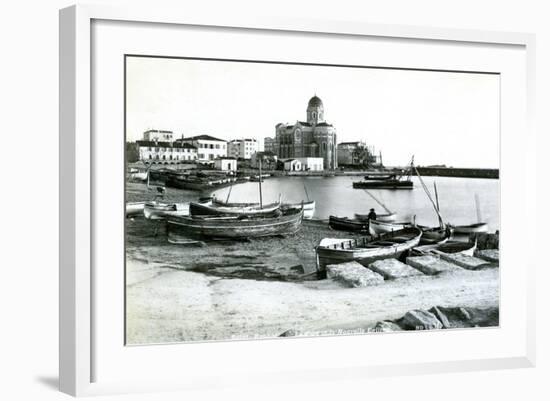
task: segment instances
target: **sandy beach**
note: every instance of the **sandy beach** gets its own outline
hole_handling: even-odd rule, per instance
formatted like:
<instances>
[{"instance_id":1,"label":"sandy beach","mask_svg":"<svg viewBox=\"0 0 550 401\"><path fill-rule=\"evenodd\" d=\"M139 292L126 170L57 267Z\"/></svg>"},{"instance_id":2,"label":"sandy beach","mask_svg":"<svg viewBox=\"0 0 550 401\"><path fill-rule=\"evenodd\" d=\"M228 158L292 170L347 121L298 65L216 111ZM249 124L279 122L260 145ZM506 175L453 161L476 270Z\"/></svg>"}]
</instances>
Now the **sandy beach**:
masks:
<instances>
[{"instance_id":1,"label":"sandy beach","mask_svg":"<svg viewBox=\"0 0 550 401\"><path fill-rule=\"evenodd\" d=\"M168 244L164 222L152 222L139 217L127 220L127 262L126 266L127 328L127 344L136 344L276 337L289 330L312 335L336 333L340 330L355 331L369 331L378 321L399 318L412 308L428 309L433 306L499 307L499 268L490 268L474 271L459 269L433 276L424 275L385 281L379 285L362 288L349 288L331 280L317 280L311 273L315 272L315 245L324 237L354 237L349 234L331 230L324 222L305 221L299 233L285 238L269 238L238 242L208 242L201 246L185 246ZM167 196L181 201L181 191Z\"/></svg>"}]
</instances>

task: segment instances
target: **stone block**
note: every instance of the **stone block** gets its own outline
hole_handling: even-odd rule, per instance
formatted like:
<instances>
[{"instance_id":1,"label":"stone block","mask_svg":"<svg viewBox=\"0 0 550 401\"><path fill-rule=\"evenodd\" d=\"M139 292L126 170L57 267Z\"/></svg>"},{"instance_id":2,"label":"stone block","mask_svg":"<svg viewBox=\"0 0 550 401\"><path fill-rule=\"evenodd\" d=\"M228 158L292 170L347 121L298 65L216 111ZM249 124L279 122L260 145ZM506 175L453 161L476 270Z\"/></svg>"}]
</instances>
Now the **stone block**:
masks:
<instances>
[{"instance_id":1,"label":"stone block","mask_svg":"<svg viewBox=\"0 0 550 401\"><path fill-rule=\"evenodd\" d=\"M469 270L476 270L492 266L491 264L485 260L479 258L458 253L456 254L447 254L441 253L439 257L443 260Z\"/></svg>"},{"instance_id":2,"label":"stone block","mask_svg":"<svg viewBox=\"0 0 550 401\"><path fill-rule=\"evenodd\" d=\"M447 271L459 269L456 265L445 261L440 259L439 255L427 255L425 256L406 257L406 263L409 265L425 274L432 275L441 273Z\"/></svg>"},{"instance_id":3,"label":"stone block","mask_svg":"<svg viewBox=\"0 0 550 401\"><path fill-rule=\"evenodd\" d=\"M386 279L394 279L411 276L418 275L422 275L422 272L405 264L401 262L396 259L382 259L374 262L368 265L368 268L373 271L382 275Z\"/></svg>"},{"instance_id":4,"label":"stone block","mask_svg":"<svg viewBox=\"0 0 550 401\"><path fill-rule=\"evenodd\" d=\"M381 284L384 280L383 276L366 268L357 262L348 262L346 263L327 265L327 278L340 282L350 287L363 287Z\"/></svg>"},{"instance_id":5,"label":"stone block","mask_svg":"<svg viewBox=\"0 0 550 401\"><path fill-rule=\"evenodd\" d=\"M378 332L385 332L402 331L402 329L399 325L392 321L381 321L377 322L373 329L373 331Z\"/></svg>"},{"instance_id":6,"label":"stone block","mask_svg":"<svg viewBox=\"0 0 550 401\"><path fill-rule=\"evenodd\" d=\"M475 254L475 256L488 262L498 264L499 262L499 250L497 249L486 249L484 250L478 250Z\"/></svg>"}]
</instances>

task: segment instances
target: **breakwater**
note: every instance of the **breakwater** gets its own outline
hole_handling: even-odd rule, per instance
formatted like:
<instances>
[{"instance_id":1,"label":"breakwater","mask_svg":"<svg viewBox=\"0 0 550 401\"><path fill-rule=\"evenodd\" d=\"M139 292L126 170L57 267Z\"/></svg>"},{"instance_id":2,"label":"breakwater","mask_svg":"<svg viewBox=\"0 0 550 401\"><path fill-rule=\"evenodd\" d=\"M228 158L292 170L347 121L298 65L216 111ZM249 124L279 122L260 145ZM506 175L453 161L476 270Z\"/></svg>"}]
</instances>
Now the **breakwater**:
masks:
<instances>
[{"instance_id":1,"label":"breakwater","mask_svg":"<svg viewBox=\"0 0 550 401\"><path fill-rule=\"evenodd\" d=\"M468 168L460 168L438 167L417 167L418 173L422 176L433 176L450 177L473 178L478 178L499 179L499 169L490 169Z\"/></svg>"}]
</instances>

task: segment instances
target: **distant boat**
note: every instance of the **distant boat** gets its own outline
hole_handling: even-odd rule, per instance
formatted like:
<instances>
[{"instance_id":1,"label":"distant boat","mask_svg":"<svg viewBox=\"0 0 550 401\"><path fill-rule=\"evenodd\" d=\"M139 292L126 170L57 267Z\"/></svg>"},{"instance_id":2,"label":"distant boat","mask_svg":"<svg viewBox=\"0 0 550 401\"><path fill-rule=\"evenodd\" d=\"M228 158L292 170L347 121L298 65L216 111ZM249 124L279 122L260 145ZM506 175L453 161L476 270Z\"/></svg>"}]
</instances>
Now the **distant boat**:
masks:
<instances>
[{"instance_id":1,"label":"distant boat","mask_svg":"<svg viewBox=\"0 0 550 401\"><path fill-rule=\"evenodd\" d=\"M147 202L143 201L139 201L135 202L127 202L126 205L126 216L129 217L140 215L143 213L145 204Z\"/></svg>"},{"instance_id":2,"label":"distant boat","mask_svg":"<svg viewBox=\"0 0 550 401\"><path fill-rule=\"evenodd\" d=\"M363 221L352 219L345 217L329 216L329 225L332 229L351 232L368 232L369 228L369 224L368 221Z\"/></svg>"},{"instance_id":3,"label":"distant boat","mask_svg":"<svg viewBox=\"0 0 550 401\"><path fill-rule=\"evenodd\" d=\"M488 224L483 222L479 222L481 223L476 223L468 225L463 225L453 226L455 234L464 234L479 233L483 233L488 232Z\"/></svg>"},{"instance_id":4,"label":"distant boat","mask_svg":"<svg viewBox=\"0 0 550 401\"><path fill-rule=\"evenodd\" d=\"M271 236L282 236L294 234L300 229L303 218L303 209L288 209L283 211L277 210L278 216L196 216L180 217L176 216L167 218L167 227L169 236L182 236L190 238L201 237L213 239L232 239L251 238Z\"/></svg>"},{"instance_id":5,"label":"distant boat","mask_svg":"<svg viewBox=\"0 0 550 401\"><path fill-rule=\"evenodd\" d=\"M357 181L353 182L353 188L358 189L388 189L392 190L405 189L413 189L414 184L412 180L393 179L378 180L373 180Z\"/></svg>"},{"instance_id":6,"label":"distant boat","mask_svg":"<svg viewBox=\"0 0 550 401\"><path fill-rule=\"evenodd\" d=\"M344 239L326 238L322 240L316 248L317 266L317 273L319 278L326 278L326 266L332 264L336 264L353 261L357 261L365 266L377 260L392 258L398 258L405 252L418 245L422 234L421 230L415 227L409 227L404 229L374 237L375 238L365 237L357 239Z\"/></svg>"},{"instance_id":7,"label":"distant boat","mask_svg":"<svg viewBox=\"0 0 550 401\"><path fill-rule=\"evenodd\" d=\"M253 216L270 215L280 208L281 204L282 203L278 202L261 206L255 204L251 206L250 205L242 206L230 206L208 205L191 202L189 207L189 211L192 216L245 216Z\"/></svg>"}]
</instances>

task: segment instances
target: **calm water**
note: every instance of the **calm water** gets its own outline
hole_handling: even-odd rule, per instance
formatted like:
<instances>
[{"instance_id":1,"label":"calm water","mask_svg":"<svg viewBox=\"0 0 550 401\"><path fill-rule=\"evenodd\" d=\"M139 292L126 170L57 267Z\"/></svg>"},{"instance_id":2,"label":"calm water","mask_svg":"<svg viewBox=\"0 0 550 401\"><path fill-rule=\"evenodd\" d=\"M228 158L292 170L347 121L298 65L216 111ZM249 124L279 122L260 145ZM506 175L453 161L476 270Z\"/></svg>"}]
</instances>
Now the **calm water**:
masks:
<instances>
[{"instance_id":1,"label":"calm water","mask_svg":"<svg viewBox=\"0 0 550 401\"><path fill-rule=\"evenodd\" d=\"M331 215L353 217L353 213L367 213L372 206L379 213L384 213L383 209L361 189L352 189L352 182L363 178L339 176L337 177L280 177L267 179L262 185L263 203L276 202L280 193L284 202L299 202L306 199L304 185L307 189L309 198L316 201L316 209L314 217L324 219ZM499 199L499 180L443 177L422 177L433 197L433 181L437 183L441 213L445 221L455 224L469 224L477 222L475 195L478 195L482 220L488 223L491 231L499 229L500 204ZM369 190L373 195L398 215L398 219L409 219L415 214L418 224L437 225L438 221L433 208L417 177L413 177L414 190ZM258 184L251 182L234 186L231 191L230 202L250 202L259 201ZM215 192L218 197L225 200L229 189L226 188Z\"/></svg>"}]
</instances>

